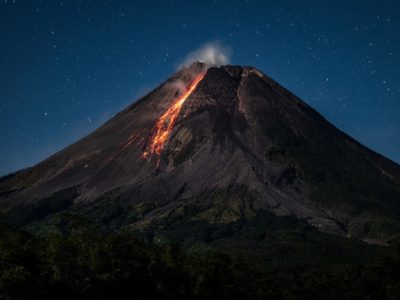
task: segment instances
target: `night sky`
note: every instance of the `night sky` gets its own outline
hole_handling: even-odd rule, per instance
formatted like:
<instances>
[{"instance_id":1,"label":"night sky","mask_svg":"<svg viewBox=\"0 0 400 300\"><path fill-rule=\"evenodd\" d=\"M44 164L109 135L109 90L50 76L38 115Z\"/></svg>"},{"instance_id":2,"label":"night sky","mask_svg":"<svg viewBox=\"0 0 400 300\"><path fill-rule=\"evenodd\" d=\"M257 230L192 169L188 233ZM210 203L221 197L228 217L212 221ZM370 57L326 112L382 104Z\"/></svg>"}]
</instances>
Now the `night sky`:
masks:
<instances>
[{"instance_id":1,"label":"night sky","mask_svg":"<svg viewBox=\"0 0 400 300\"><path fill-rule=\"evenodd\" d=\"M339 128L369 147L400 163L400 1L343 1L337 0L327 1L227 1L82 1L45 1L1 0L0 13L0 175L34 164L89 133L116 113L159 84L174 72L189 53L208 43L215 43L229 50L231 64L253 65L299 96Z\"/></svg>"}]
</instances>

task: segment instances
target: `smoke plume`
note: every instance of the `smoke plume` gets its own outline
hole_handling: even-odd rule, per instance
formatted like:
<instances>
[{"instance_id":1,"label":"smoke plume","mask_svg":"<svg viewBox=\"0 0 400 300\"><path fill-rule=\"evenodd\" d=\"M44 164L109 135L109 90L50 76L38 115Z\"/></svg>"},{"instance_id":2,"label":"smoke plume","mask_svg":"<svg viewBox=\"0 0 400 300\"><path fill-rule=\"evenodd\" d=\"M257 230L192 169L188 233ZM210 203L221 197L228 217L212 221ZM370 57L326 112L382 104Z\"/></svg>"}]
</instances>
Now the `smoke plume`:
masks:
<instances>
[{"instance_id":1,"label":"smoke plume","mask_svg":"<svg viewBox=\"0 0 400 300\"><path fill-rule=\"evenodd\" d=\"M190 66L193 62L198 61L204 62L209 65L224 65L229 64L230 56L230 50L218 43L207 43L200 48L192 52L187 55L184 61L179 67L186 66Z\"/></svg>"}]
</instances>

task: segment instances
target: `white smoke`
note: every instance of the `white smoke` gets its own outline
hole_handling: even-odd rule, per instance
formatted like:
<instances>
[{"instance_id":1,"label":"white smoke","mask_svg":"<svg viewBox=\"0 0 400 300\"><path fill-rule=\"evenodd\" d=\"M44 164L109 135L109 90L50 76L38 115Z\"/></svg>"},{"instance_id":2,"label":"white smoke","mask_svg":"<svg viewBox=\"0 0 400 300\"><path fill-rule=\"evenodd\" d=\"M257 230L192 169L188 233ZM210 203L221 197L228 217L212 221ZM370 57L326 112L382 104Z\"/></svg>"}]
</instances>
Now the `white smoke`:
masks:
<instances>
[{"instance_id":1,"label":"white smoke","mask_svg":"<svg viewBox=\"0 0 400 300\"><path fill-rule=\"evenodd\" d=\"M224 65L229 64L230 58L230 51L228 48L224 47L219 43L213 42L215 43L208 43L204 45L200 48L188 54L185 59L183 63L181 63L179 67L186 66L186 67L190 66L193 62L200 61L205 63L209 65Z\"/></svg>"},{"instance_id":2,"label":"white smoke","mask_svg":"<svg viewBox=\"0 0 400 300\"><path fill-rule=\"evenodd\" d=\"M177 95L175 96L182 94L185 90L186 92L187 87L187 83L186 83L180 79L176 81L171 84L171 87L176 90L177 90Z\"/></svg>"}]
</instances>

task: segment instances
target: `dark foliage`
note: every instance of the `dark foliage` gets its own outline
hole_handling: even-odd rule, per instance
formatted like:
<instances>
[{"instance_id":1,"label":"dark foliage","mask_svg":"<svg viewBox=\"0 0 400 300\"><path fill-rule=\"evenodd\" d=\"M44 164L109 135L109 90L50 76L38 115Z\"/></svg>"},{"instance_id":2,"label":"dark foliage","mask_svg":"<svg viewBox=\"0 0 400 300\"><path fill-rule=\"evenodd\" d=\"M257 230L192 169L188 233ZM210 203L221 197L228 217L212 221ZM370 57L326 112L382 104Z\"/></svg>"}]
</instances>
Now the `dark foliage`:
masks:
<instances>
[{"instance_id":1,"label":"dark foliage","mask_svg":"<svg viewBox=\"0 0 400 300\"><path fill-rule=\"evenodd\" d=\"M339 299L398 299L400 295L400 279L398 271L400 267L399 251L395 254L370 263L347 263L335 262L311 265L300 262L289 266L269 268L257 263L250 257L231 255L209 250L185 249L178 244L158 244L140 239L131 233L125 232L105 234L100 234L81 225L69 229L68 235L48 234L42 238L20 231L14 231L2 225L0 235L0 299L122 299L128 296L133 299Z\"/></svg>"}]
</instances>

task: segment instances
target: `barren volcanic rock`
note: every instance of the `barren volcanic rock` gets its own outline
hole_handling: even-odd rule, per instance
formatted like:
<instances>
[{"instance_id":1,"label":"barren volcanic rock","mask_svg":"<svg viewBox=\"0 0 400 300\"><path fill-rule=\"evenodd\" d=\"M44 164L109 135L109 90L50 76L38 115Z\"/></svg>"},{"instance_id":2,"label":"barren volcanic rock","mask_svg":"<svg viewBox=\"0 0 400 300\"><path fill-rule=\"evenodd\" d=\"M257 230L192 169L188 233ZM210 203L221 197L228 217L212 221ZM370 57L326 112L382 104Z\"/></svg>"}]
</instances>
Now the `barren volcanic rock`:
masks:
<instances>
[{"instance_id":1,"label":"barren volcanic rock","mask_svg":"<svg viewBox=\"0 0 400 300\"><path fill-rule=\"evenodd\" d=\"M153 91L118 114L94 132L35 166L0 179L0 208L13 225L30 229L52 224L62 215L78 215L89 219L103 227L112 229L128 227L140 229L154 228L158 224L180 220L200 221L215 224L227 224L241 220L250 220L264 210L279 216L294 216L325 232L377 242L385 242L400 233L400 168L397 164L370 150L336 128L304 102L255 68L238 66L208 67L201 63L196 63L179 71ZM188 90L191 84L193 88L175 112L176 120L165 114ZM152 145L162 138L157 152ZM196 76L202 77L193 87Z\"/></svg>"}]
</instances>

